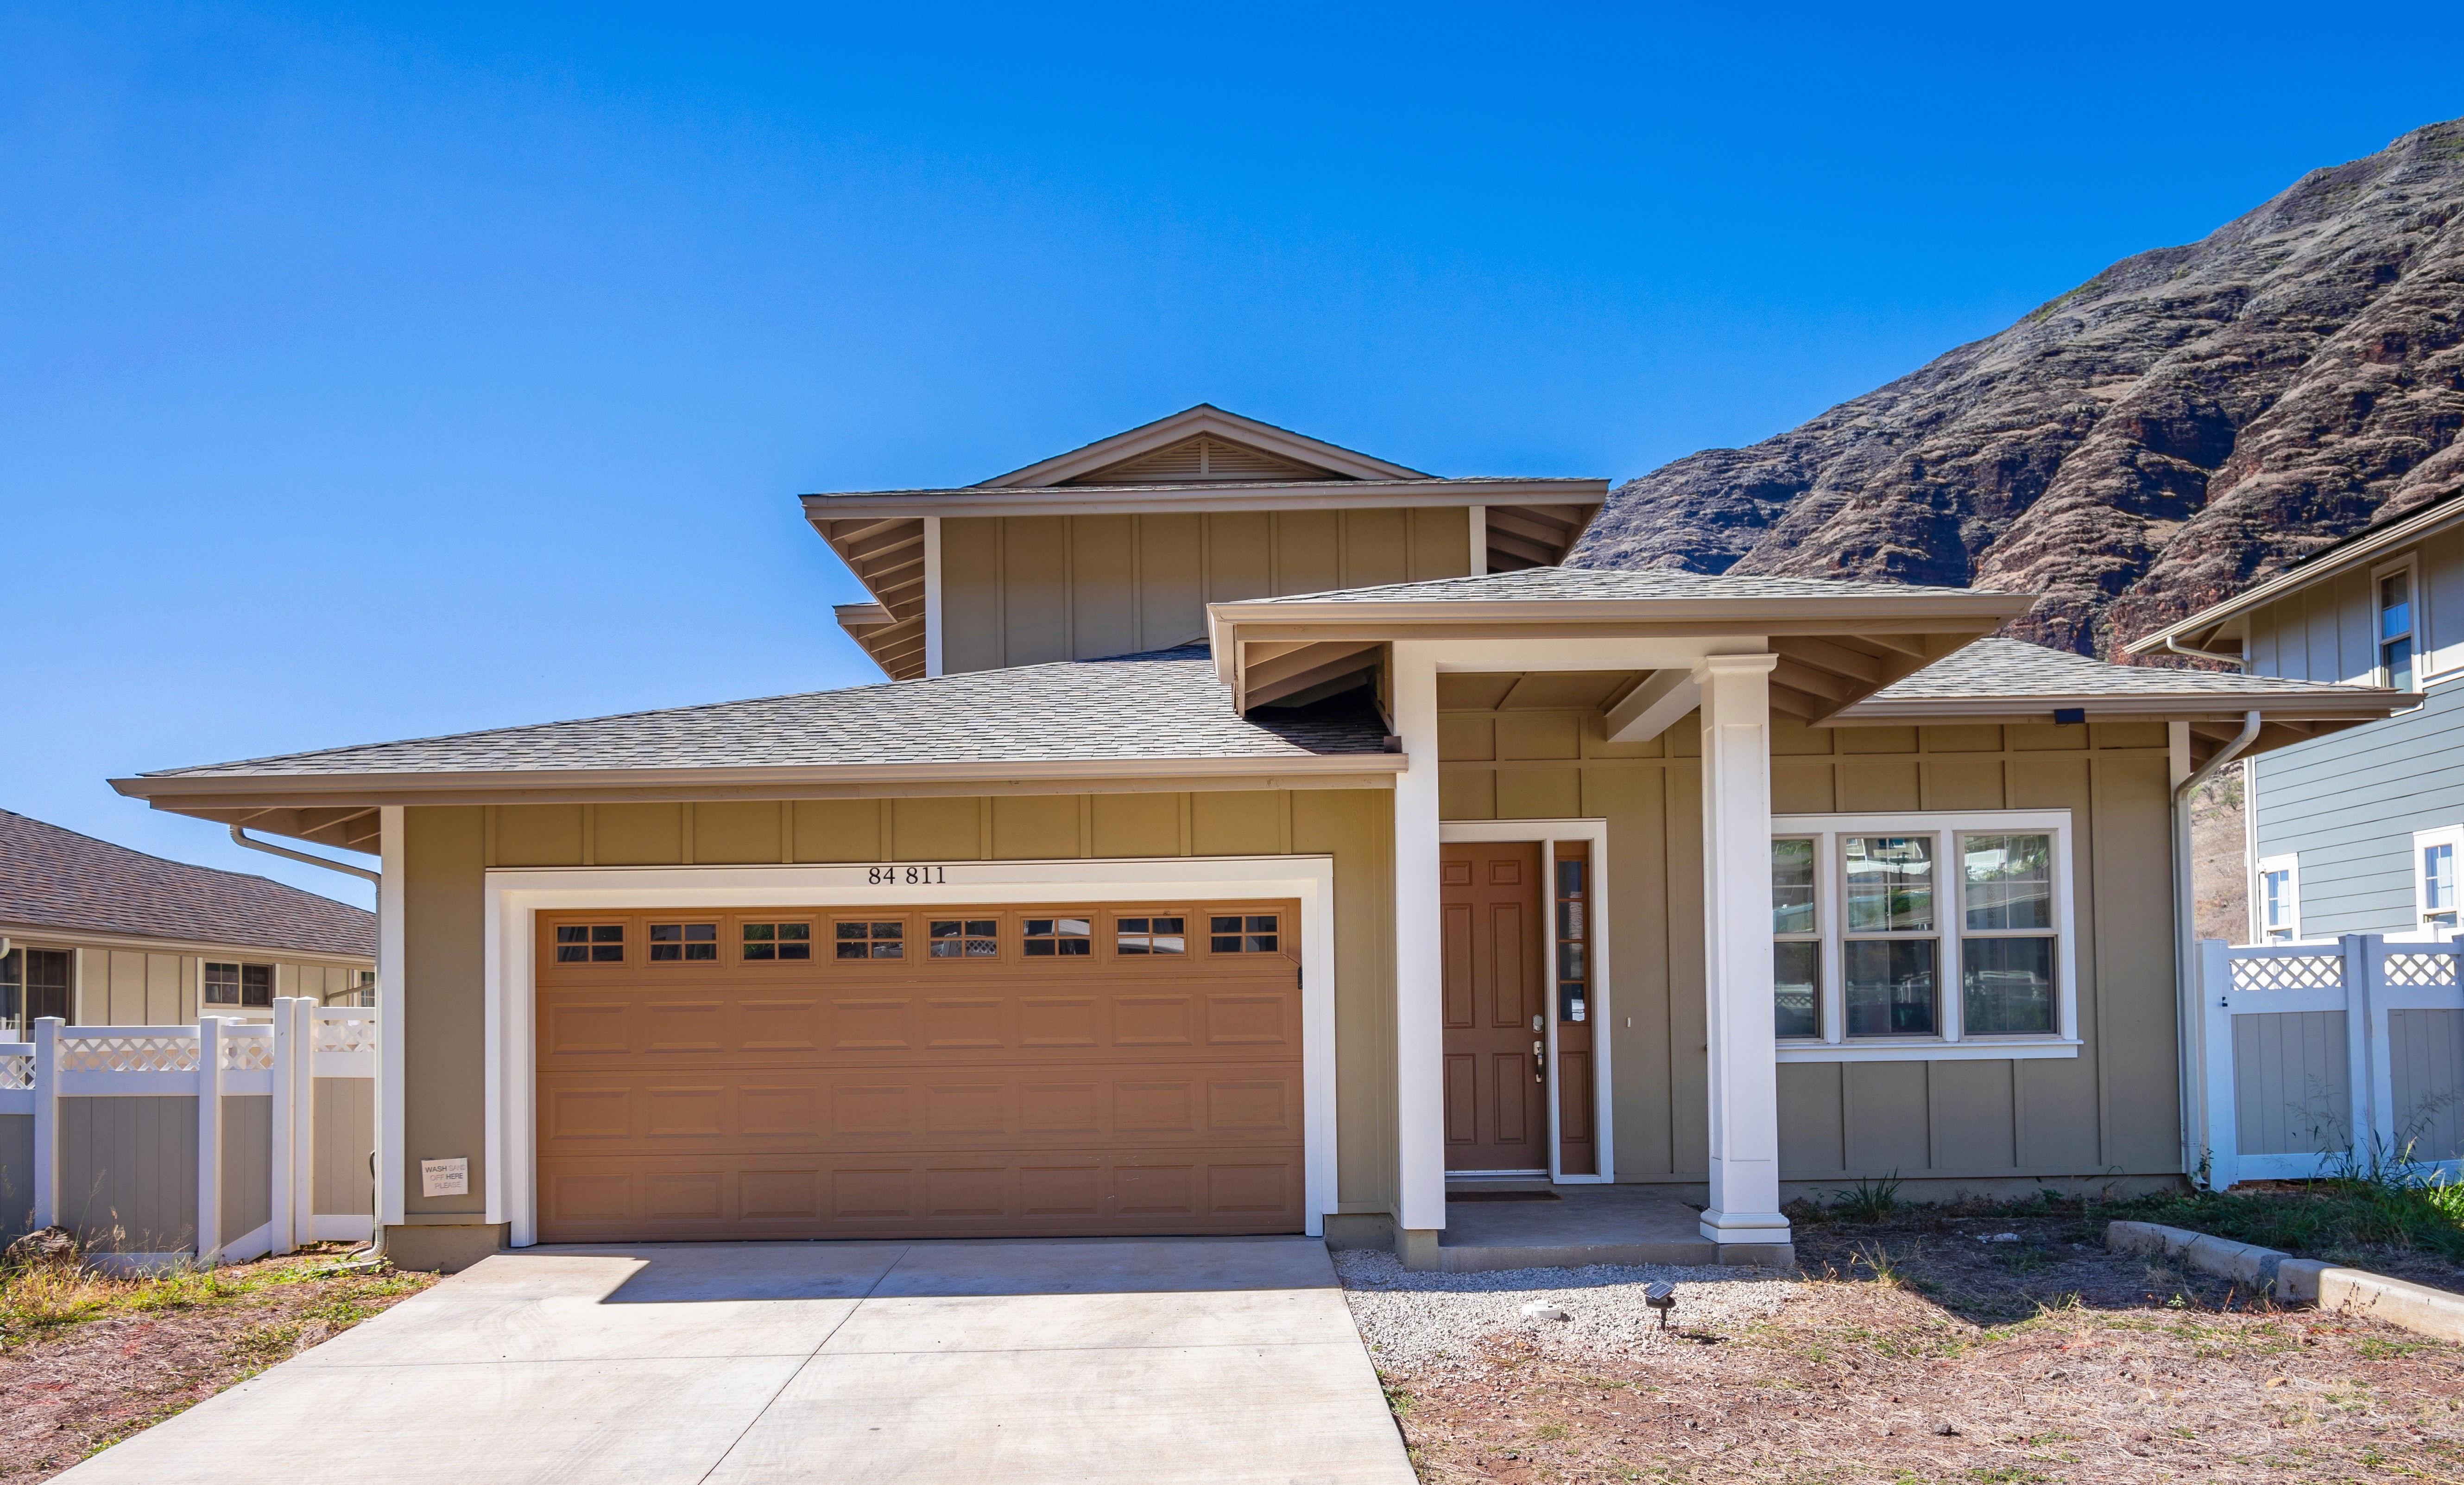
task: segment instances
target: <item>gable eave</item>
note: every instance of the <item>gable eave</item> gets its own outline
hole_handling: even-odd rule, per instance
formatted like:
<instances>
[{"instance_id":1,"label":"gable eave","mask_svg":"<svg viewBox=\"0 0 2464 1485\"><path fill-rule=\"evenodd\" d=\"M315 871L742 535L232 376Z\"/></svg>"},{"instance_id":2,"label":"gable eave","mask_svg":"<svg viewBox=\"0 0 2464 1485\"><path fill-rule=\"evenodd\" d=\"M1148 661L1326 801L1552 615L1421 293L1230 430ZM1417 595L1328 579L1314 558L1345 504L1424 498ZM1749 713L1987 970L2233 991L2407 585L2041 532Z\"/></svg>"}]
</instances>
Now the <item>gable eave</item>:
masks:
<instances>
[{"instance_id":1,"label":"gable eave","mask_svg":"<svg viewBox=\"0 0 2464 1485\"><path fill-rule=\"evenodd\" d=\"M1203 404L981 482L974 488L990 490L1052 486L1208 432L1350 479L1428 478L1426 473Z\"/></svg>"}]
</instances>

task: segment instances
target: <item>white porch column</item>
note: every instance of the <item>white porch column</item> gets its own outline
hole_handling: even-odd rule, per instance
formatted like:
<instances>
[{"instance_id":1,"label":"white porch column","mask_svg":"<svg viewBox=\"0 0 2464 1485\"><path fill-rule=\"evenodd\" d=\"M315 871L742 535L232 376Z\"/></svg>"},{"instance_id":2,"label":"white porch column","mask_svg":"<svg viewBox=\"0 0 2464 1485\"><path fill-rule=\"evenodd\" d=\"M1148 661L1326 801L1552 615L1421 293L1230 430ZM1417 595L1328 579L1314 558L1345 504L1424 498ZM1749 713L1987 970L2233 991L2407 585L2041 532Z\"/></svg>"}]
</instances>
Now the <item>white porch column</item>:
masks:
<instances>
[{"instance_id":1,"label":"white porch column","mask_svg":"<svg viewBox=\"0 0 2464 1485\"><path fill-rule=\"evenodd\" d=\"M1777 656L1763 654L1712 655L1695 663L1693 673L1701 691L1710 1200L1699 1222L1702 1234L1721 1245L1724 1262L1764 1256L1735 1249L1790 1244L1789 1222L1779 1209L1770 861L1771 812L1769 677Z\"/></svg>"},{"instance_id":2,"label":"white porch column","mask_svg":"<svg viewBox=\"0 0 2464 1485\"><path fill-rule=\"evenodd\" d=\"M381 876L377 893L379 1051L375 1111L378 1162L375 1219L379 1230L403 1223L406 1207L406 1049L408 1013L405 965L405 908L407 882L406 811L402 806L381 807Z\"/></svg>"},{"instance_id":3,"label":"white porch column","mask_svg":"<svg viewBox=\"0 0 2464 1485\"><path fill-rule=\"evenodd\" d=\"M1408 767L1397 776L1394 802L1394 859L1398 1200L1399 1248L1407 1266L1422 1259L1435 1266L1434 1232L1446 1225L1442 1083L1442 972L1439 787L1440 768L1434 660L1421 646L1398 642L1392 647L1391 708Z\"/></svg>"}]
</instances>

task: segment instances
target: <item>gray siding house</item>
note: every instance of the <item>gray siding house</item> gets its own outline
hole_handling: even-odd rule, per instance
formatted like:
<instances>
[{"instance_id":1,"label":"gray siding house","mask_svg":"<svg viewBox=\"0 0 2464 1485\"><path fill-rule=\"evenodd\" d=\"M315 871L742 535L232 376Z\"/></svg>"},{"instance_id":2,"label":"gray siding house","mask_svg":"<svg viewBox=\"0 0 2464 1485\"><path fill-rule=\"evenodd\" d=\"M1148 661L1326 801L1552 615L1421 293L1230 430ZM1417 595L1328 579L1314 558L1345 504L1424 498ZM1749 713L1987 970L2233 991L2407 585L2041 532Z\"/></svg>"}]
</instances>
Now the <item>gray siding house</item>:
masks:
<instances>
[{"instance_id":1,"label":"gray siding house","mask_svg":"<svg viewBox=\"0 0 2464 1485\"><path fill-rule=\"evenodd\" d=\"M2421 703L2379 722L2284 745L2249 762L2251 942L2292 942L2367 932L2404 940L2448 940L2459 929L2459 857L2464 857L2464 491L2322 549L2251 589L2128 646L2130 654L2187 654L2241 662L2254 675L2306 680L2373 684L2422 695Z\"/></svg>"}]
</instances>

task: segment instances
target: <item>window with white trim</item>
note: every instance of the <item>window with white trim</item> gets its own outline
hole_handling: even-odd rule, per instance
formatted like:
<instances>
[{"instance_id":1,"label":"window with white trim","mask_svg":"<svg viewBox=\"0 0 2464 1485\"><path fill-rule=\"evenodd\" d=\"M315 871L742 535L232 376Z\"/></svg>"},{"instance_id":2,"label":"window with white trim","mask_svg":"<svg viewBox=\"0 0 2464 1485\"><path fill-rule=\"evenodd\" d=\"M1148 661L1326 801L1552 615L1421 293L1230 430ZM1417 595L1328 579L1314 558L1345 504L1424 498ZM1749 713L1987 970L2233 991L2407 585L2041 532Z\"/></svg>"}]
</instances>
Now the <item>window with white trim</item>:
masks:
<instances>
[{"instance_id":1,"label":"window with white trim","mask_svg":"<svg viewBox=\"0 0 2464 1485\"><path fill-rule=\"evenodd\" d=\"M1959 1046L2073 1046L2076 1042L2075 946L2070 886L2070 824L2068 811L1927 812L1775 817L1771 861L1775 1031L1784 1058L1910 1054L1905 1049L1937 1049L1941 1055Z\"/></svg>"},{"instance_id":2,"label":"window with white trim","mask_svg":"<svg viewBox=\"0 0 2464 1485\"><path fill-rule=\"evenodd\" d=\"M2420 616L2418 566L2409 558L2375 570L2377 626L2375 666L2377 684L2400 691L2415 690L2418 669Z\"/></svg>"},{"instance_id":3,"label":"window with white trim","mask_svg":"<svg viewBox=\"0 0 2464 1485\"><path fill-rule=\"evenodd\" d=\"M2256 870L2256 899L2258 938L2261 942L2295 942L2299 936L2299 908L2298 855L2289 853L2259 859Z\"/></svg>"},{"instance_id":4,"label":"window with white trim","mask_svg":"<svg viewBox=\"0 0 2464 1485\"><path fill-rule=\"evenodd\" d=\"M2433 938L2441 940L2456 932L2464 918L2459 918L2459 858L2464 856L2464 825L2414 833L2411 858L2417 924Z\"/></svg>"}]
</instances>

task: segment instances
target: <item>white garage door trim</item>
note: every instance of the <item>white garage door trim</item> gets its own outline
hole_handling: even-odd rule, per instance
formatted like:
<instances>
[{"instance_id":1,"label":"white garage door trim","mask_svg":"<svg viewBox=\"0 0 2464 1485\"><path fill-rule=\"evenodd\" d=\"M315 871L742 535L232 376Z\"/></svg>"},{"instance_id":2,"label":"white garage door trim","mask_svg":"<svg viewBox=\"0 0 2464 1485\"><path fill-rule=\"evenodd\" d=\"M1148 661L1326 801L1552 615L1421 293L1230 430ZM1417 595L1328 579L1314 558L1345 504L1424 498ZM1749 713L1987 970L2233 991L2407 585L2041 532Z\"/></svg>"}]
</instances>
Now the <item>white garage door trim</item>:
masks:
<instances>
[{"instance_id":1,"label":"white garage door trim","mask_svg":"<svg viewBox=\"0 0 2464 1485\"><path fill-rule=\"evenodd\" d=\"M533 922L540 910L792 906L819 908L1050 901L1057 897L1084 897L1091 900L1297 898L1301 905L1306 1233L1317 1237L1337 1194L1334 1055L1333 861L1327 854L1272 857L1136 858L1100 860L900 862L872 865L497 869L485 874L486 1221L510 1223L513 1247L537 1243ZM400 1162L461 1153L425 1150L389 1152ZM402 1138L395 1120L388 1139Z\"/></svg>"}]
</instances>

